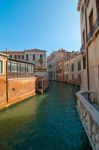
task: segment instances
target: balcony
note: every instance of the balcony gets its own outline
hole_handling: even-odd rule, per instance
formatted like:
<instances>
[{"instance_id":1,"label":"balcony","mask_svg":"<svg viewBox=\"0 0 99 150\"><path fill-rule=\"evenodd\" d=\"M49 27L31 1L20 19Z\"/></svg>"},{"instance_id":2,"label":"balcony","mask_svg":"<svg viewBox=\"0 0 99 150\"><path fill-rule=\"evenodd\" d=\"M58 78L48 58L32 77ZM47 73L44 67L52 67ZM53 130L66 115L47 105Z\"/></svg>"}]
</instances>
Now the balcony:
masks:
<instances>
[{"instance_id":1,"label":"balcony","mask_svg":"<svg viewBox=\"0 0 99 150\"><path fill-rule=\"evenodd\" d=\"M93 26L93 28L87 35L87 39L86 40L88 44L91 40L91 36L92 38L94 34L95 36L99 29L99 17L98 17L95 22Z\"/></svg>"},{"instance_id":2,"label":"balcony","mask_svg":"<svg viewBox=\"0 0 99 150\"><path fill-rule=\"evenodd\" d=\"M96 32L99 26L99 17L98 17L95 22L94 25L93 30L94 28L94 32Z\"/></svg>"},{"instance_id":3,"label":"balcony","mask_svg":"<svg viewBox=\"0 0 99 150\"><path fill-rule=\"evenodd\" d=\"M87 35L87 37L86 41L89 42L92 35L91 33L90 35L90 31Z\"/></svg>"},{"instance_id":4,"label":"balcony","mask_svg":"<svg viewBox=\"0 0 99 150\"><path fill-rule=\"evenodd\" d=\"M77 99L77 109L79 113L82 123L87 134L93 149L94 150L99 150L99 105L97 104L96 103L97 99L97 95L95 91L87 91L85 92L81 91L76 93Z\"/></svg>"},{"instance_id":5,"label":"balcony","mask_svg":"<svg viewBox=\"0 0 99 150\"><path fill-rule=\"evenodd\" d=\"M80 49L80 52L83 52L85 47L83 43Z\"/></svg>"}]
</instances>

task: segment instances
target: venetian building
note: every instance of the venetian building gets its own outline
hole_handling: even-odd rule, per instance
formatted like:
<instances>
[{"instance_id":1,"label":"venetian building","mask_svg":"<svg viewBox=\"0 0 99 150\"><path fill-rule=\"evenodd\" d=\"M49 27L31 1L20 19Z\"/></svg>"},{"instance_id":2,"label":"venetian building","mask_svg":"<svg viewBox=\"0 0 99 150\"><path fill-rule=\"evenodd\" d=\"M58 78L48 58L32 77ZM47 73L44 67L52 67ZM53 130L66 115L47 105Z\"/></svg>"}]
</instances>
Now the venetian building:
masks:
<instances>
[{"instance_id":1,"label":"venetian building","mask_svg":"<svg viewBox=\"0 0 99 150\"><path fill-rule=\"evenodd\" d=\"M33 49L28 49L30 50L17 51L13 51L11 50L6 52L2 52L8 54L10 58L15 59L17 59L31 62L35 65L35 69L47 69L47 65L46 52L45 50Z\"/></svg>"},{"instance_id":2,"label":"venetian building","mask_svg":"<svg viewBox=\"0 0 99 150\"><path fill-rule=\"evenodd\" d=\"M80 16L81 34L81 41L82 45L81 48L83 64L82 78L83 80L82 89L85 89L95 91L97 94L97 103L99 103L99 0L79 0L78 7L78 11L80 12Z\"/></svg>"}]
</instances>

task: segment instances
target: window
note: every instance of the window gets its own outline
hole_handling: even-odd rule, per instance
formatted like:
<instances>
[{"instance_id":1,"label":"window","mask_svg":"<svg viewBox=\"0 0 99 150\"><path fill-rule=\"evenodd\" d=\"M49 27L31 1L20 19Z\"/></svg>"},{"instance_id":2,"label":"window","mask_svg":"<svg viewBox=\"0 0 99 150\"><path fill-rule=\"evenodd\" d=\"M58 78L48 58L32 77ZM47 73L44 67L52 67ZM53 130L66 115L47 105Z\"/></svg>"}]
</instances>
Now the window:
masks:
<instances>
[{"instance_id":1,"label":"window","mask_svg":"<svg viewBox=\"0 0 99 150\"><path fill-rule=\"evenodd\" d=\"M97 14L97 15L99 19L99 0L96 0Z\"/></svg>"},{"instance_id":2,"label":"window","mask_svg":"<svg viewBox=\"0 0 99 150\"><path fill-rule=\"evenodd\" d=\"M4 61L0 60L0 74L4 73L3 72L3 62Z\"/></svg>"},{"instance_id":3,"label":"window","mask_svg":"<svg viewBox=\"0 0 99 150\"><path fill-rule=\"evenodd\" d=\"M24 55L22 55L22 59L24 60Z\"/></svg>"},{"instance_id":4,"label":"window","mask_svg":"<svg viewBox=\"0 0 99 150\"><path fill-rule=\"evenodd\" d=\"M21 75L25 75L25 64L23 63L21 63Z\"/></svg>"},{"instance_id":5,"label":"window","mask_svg":"<svg viewBox=\"0 0 99 150\"><path fill-rule=\"evenodd\" d=\"M33 76L34 73L34 66L31 66L31 72Z\"/></svg>"},{"instance_id":6,"label":"window","mask_svg":"<svg viewBox=\"0 0 99 150\"><path fill-rule=\"evenodd\" d=\"M41 53L40 58L43 58L42 54Z\"/></svg>"},{"instance_id":7,"label":"window","mask_svg":"<svg viewBox=\"0 0 99 150\"><path fill-rule=\"evenodd\" d=\"M28 72L30 75L31 71L31 65L28 65Z\"/></svg>"},{"instance_id":8,"label":"window","mask_svg":"<svg viewBox=\"0 0 99 150\"><path fill-rule=\"evenodd\" d=\"M18 59L20 59L20 55L18 55Z\"/></svg>"},{"instance_id":9,"label":"window","mask_svg":"<svg viewBox=\"0 0 99 150\"><path fill-rule=\"evenodd\" d=\"M17 55L14 55L14 58L17 59Z\"/></svg>"},{"instance_id":10,"label":"window","mask_svg":"<svg viewBox=\"0 0 99 150\"><path fill-rule=\"evenodd\" d=\"M90 34L91 36L93 33L93 10L92 10L89 16L89 22Z\"/></svg>"},{"instance_id":11,"label":"window","mask_svg":"<svg viewBox=\"0 0 99 150\"><path fill-rule=\"evenodd\" d=\"M74 75L72 75L72 80L74 80Z\"/></svg>"},{"instance_id":12,"label":"window","mask_svg":"<svg viewBox=\"0 0 99 150\"><path fill-rule=\"evenodd\" d=\"M51 68L51 65L49 65L49 68Z\"/></svg>"},{"instance_id":13,"label":"window","mask_svg":"<svg viewBox=\"0 0 99 150\"><path fill-rule=\"evenodd\" d=\"M33 60L35 60L35 54L33 54Z\"/></svg>"},{"instance_id":14,"label":"window","mask_svg":"<svg viewBox=\"0 0 99 150\"><path fill-rule=\"evenodd\" d=\"M28 60L28 54L26 54L26 60Z\"/></svg>"},{"instance_id":15,"label":"window","mask_svg":"<svg viewBox=\"0 0 99 150\"><path fill-rule=\"evenodd\" d=\"M12 62L11 65L11 69L12 73L17 73L17 63L16 62Z\"/></svg>"},{"instance_id":16,"label":"window","mask_svg":"<svg viewBox=\"0 0 99 150\"><path fill-rule=\"evenodd\" d=\"M78 70L81 70L81 61L79 61L78 64Z\"/></svg>"},{"instance_id":17,"label":"window","mask_svg":"<svg viewBox=\"0 0 99 150\"><path fill-rule=\"evenodd\" d=\"M84 56L83 59L83 69L86 69L86 56Z\"/></svg>"},{"instance_id":18,"label":"window","mask_svg":"<svg viewBox=\"0 0 99 150\"><path fill-rule=\"evenodd\" d=\"M85 48L85 29L83 32L83 45Z\"/></svg>"},{"instance_id":19,"label":"window","mask_svg":"<svg viewBox=\"0 0 99 150\"><path fill-rule=\"evenodd\" d=\"M74 71L74 62L71 67L71 70Z\"/></svg>"}]
</instances>

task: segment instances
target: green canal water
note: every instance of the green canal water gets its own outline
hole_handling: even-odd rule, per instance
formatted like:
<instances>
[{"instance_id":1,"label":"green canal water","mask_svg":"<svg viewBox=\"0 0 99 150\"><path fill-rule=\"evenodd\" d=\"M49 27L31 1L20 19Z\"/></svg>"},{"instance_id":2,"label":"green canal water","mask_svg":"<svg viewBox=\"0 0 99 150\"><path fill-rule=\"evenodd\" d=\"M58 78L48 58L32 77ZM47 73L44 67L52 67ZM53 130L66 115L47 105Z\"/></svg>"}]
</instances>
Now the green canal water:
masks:
<instances>
[{"instance_id":1,"label":"green canal water","mask_svg":"<svg viewBox=\"0 0 99 150\"><path fill-rule=\"evenodd\" d=\"M38 95L30 98L23 102L17 104L7 109L0 112L0 150L91 150L91 147L87 137L84 130L77 111L76 109L75 88L75 86L57 82L51 82L50 84L50 88L43 94L45 95Z\"/></svg>"}]
</instances>

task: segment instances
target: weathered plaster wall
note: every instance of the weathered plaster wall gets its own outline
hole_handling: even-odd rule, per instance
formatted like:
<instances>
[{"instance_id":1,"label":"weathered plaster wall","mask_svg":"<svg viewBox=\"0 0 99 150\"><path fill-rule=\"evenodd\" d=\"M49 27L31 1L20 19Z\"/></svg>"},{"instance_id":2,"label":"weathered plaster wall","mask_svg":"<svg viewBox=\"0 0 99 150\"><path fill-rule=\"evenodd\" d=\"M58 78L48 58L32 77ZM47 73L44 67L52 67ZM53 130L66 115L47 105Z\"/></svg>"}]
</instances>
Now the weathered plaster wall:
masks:
<instances>
[{"instance_id":1,"label":"weathered plaster wall","mask_svg":"<svg viewBox=\"0 0 99 150\"><path fill-rule=\"evenodd\" d=\"M97 92L98 102L99 104L99 35L98 33L97 38L95 38L95 39L90 45L88 49L89 53L89 69L90 83L90 90L95 90Z\"/></svg>"},{"instance_id":2,"label":"weathered plaster wall","mask_svg":"<svg viewBox=\"0 0 99 150\"><path fill-rule=\"evenodd\" d=\"M64 76L65 82L67 79L67 82L73 83L77 84L75 83L80 84L81 84L82 80L82 76L83 78L82 73L82 55L80 54L76 56L77 57L72 58L64 63ZM79 61L81 65L81 69L79 71L78 68L78 63ZM74 68L72 72L72 64L74 64ZM68 79L65 78L68 76ZM80 78L81 76L81 80Z\"/></svg>"}]
</instances>

